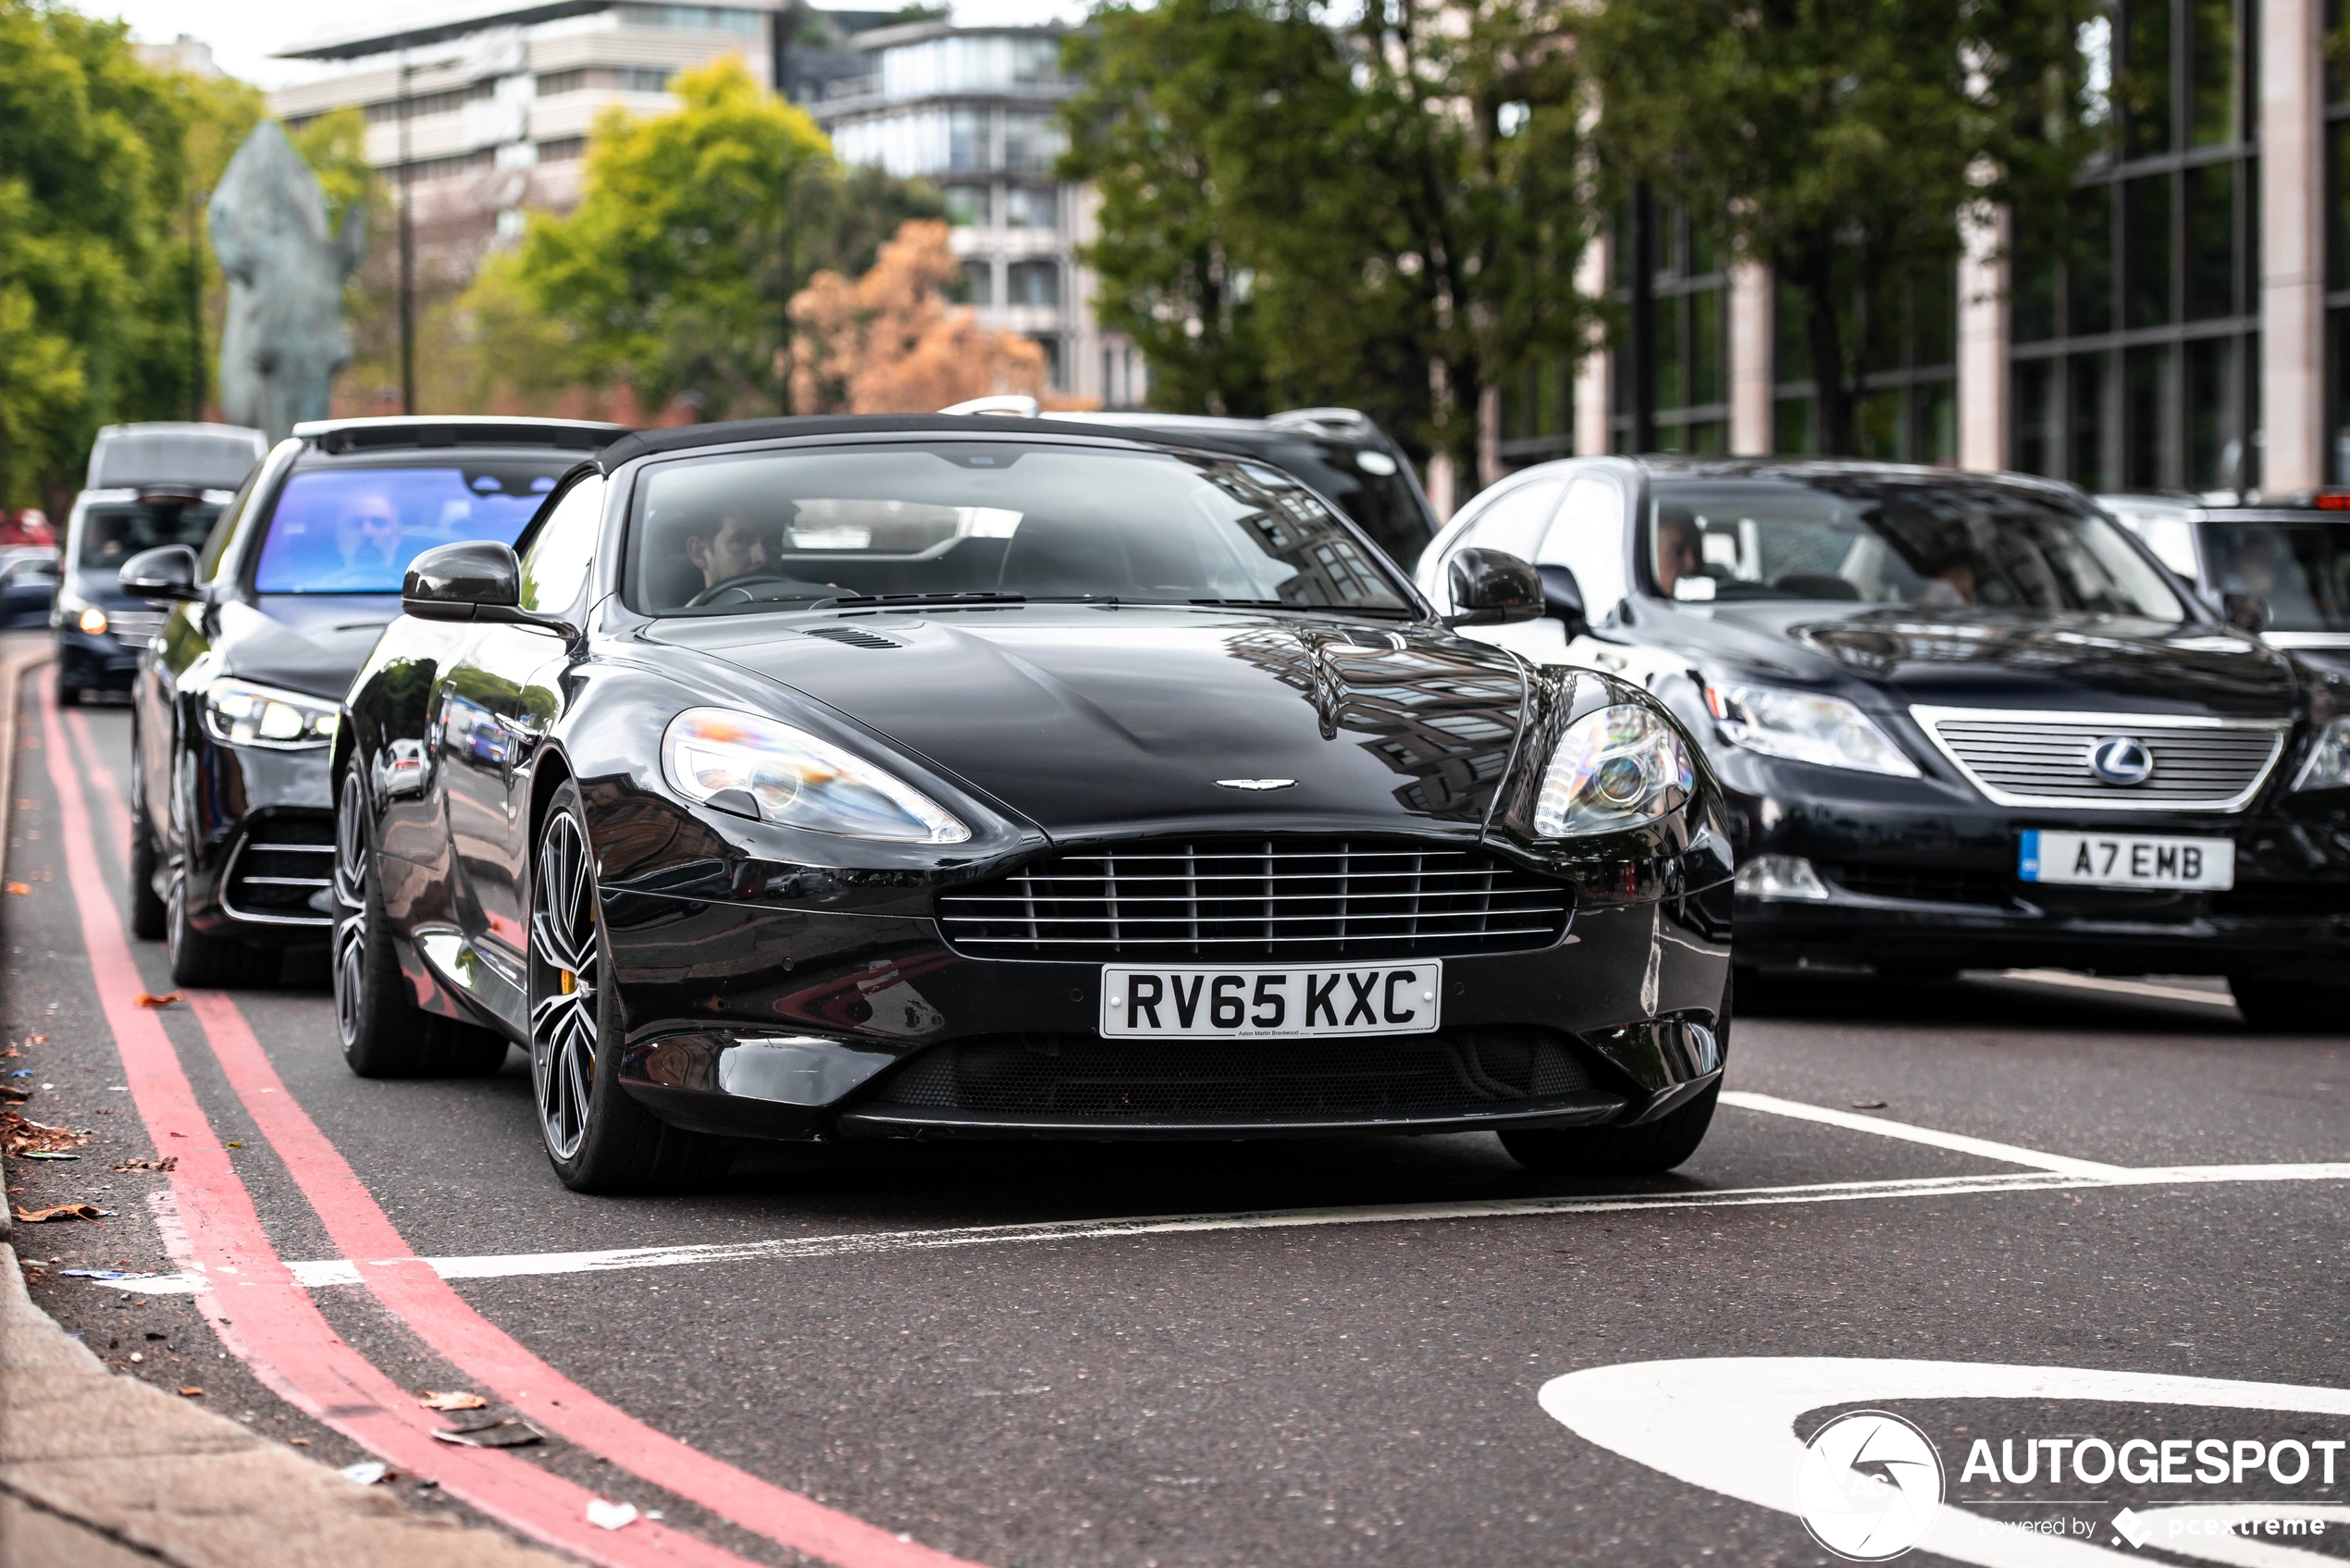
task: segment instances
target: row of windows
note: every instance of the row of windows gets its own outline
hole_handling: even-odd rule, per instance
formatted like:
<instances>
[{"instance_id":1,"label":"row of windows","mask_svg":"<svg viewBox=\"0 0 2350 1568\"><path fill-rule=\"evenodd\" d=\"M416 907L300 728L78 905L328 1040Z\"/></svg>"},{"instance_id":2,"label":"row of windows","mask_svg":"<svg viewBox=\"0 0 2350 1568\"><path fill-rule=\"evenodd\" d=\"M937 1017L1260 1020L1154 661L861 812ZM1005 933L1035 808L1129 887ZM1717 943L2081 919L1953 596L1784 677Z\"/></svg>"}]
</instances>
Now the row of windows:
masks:
<instances>
[{"instance_id":1,"label":"row of windows","mask_svg":"<svg viewBox=\"0 0 2350 1568\"><path fill-rule=\"evenodd\" d=\"M964 262L964 275L971 302L976 305L1057 307L1061 302L1061 269L1058 262L1034 259L1010 262L1002 268L1005 282L1002 299L996 297L995 263L976 258Z\"/></svg>"},{"instance_id":2,"label":"row of windows","mask_svg":"<svg viewBox=\"0 0 2350 1568\"><path fill-rule=\"evenodd\" d=\"M534 90L538 97L557 96L578 91L612 91L646 93L667 92L674 68L638 67L589 67L538 74Z\"/></svg>"},{"instance_id":3,"label":"row of windows","mask_svg":"<svg viewBox=\"0 0 2350 1568\"><path fill-rule=\"evenodd\" d=\"M1065 148L1064 135L1056 119L1045 113L983 108L925 110L847 122L833 129L834 148L844 162L880 166L900 178L983 171L1045 173Z\"/></svg>"},{"instance_id":4,"label":"row of windows","mask_svg":"<svg viewBox=\"0 0 2350 1568\"><path fill-rule=\"evenodd\" d=\"M407 114L412 119L460 110L465 103L489 99L494 95L495 83L484 80L465 87L410 95L405 102ZM370 124L397 121L402 115L402 101L396 98L365 105L365 118ZM289 123L298 128L315 117L312 115Z\"/></svg>"},{"instance_id":5,"label":"row of windows","mask_svg":"<svg viewBox=\"0 0 2350 1568\"><path fill-rule=\"evenodd\" d=\"M879 80L884 97L907 98L946 93L1005 90L1058 83L1062 79L1058 67L1060 42L1056 36L1000 35L952 35L880 51Z\"/></svg>"},{"instance_id":6,"label":"row of windows","mask_svg":"<svg viewBox=\"0 0 2350 1568\"><path fill-rule=\"evenodd\" d=\"M1059 191L1054 187L1021 186L947 185L943 192L949 220L958 227L1053 230L1059 227Z\"/></svg>"},{"instance_id":7,"label":"row of windows","mask_svg":"<svg viewBox=\"0 0 2350 1568\"><path fill-rule=\"evenodd\" d=\"M622 27L686 31L719 31L753 36L761 34L767 14L757 10L691 5L648 4L623 4L612 7Z\"/></svg>"}]
</instances>

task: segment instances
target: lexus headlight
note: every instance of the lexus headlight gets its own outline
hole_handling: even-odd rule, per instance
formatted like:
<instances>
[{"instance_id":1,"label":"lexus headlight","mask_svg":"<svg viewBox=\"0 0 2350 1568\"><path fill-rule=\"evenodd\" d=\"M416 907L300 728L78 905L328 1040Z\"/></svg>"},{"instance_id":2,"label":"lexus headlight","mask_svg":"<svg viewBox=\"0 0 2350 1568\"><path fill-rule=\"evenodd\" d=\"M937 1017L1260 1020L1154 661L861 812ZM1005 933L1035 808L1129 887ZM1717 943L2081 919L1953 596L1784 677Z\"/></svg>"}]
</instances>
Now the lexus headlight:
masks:
<instances>
[{"instance_id":1,"label":"lexus headlight","mask_svg":"<svg viewBox=\"0 0 2350 1568\"><path fill-rule=\"evenodd\" d=\"M201 700L204 728L215 739L231 744L284 749L299 749L324 746L331 740L336 730L338 705L331 700L248 683L223 680L206 688Z\"/></svg>"},{"instance_id":2,"label":"lexus headlight","mask_svg":"<svg viewBox=\"0 0 2350 1568\"><path fill-rule=\"evenodd\" d=\"M1835 697L1763 686L1707 685L1706 701L1723 736L1735 744L1766 755L1827 766L1912 778L1921 776L1919 769L1868 716L1849 701Z\"/></svg>"},{"instance_id":3,"label":"lexus headlight","mask_svg":"<svg viewBox=\"0 0 2350 1568\"><path fill-rule=\"evenodd\" d=\"M662 740L662 766L671 786L697 804L728 789L748 793L764 821L847 836L933 844L959 844L971 838L970 830L937 805L891 774L810 734L776 722L724 710L704 708L686 710L670 722Z\"/></svg>"},{"instance_id":4,"label":"lexus headlight","mask_svg":"<svg viewBox=\"0 0 2350 1568\"><path fill-rule=\"evenodd\" d=\"M1635 704L1618 704L1588 715L1570 725L1559 741L1544 776L1535 809L1535 830L1542 837L1579 836L1636 827L1670 814L1690 797L1695 773L1687 747L1672 724L1653 710Z\"/></svg>"},{"instance_id":5,"label":"lexus headlight","mask_svg":"<svg viewBox=\"0 0 2350 1568\"><path fill-rule=\"evenodd\" d=\"M2338 717L2329 721L2317 735L2307 759L2294 782L2294 790L2350 787L2350 717Z\"/></svg>"}]
</instances>

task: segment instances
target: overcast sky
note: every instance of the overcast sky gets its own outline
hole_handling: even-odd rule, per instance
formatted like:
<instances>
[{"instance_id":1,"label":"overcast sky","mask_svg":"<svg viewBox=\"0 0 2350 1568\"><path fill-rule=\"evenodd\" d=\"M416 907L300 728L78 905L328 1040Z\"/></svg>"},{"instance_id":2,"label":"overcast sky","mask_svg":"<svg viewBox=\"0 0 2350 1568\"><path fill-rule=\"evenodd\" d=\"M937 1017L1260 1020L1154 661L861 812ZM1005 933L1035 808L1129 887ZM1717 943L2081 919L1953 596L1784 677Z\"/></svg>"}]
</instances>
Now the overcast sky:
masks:
<instances>
[{"instance_id":1,"label":"overcast sky","mask_svg":"<svg viewBox=\"0 0 2350 1568\"><path fill-rule=\"evenodd\" d=\"M141 42L168 42L184 32L210 44L222 69L267 88L315 75L323 68L269 58L275 51L328 30L340 33L378 18L388 20L418 14L416 1L357 0L337 7L323 7L315 0L81 0L78 7L88 14L118 16L128 21ZM972 23L1033 23L1058 19L1075 19L1084 9L1079 0L961 0L955 7L957 20ZM420 8L435 12L455 8L445 1Z\"/></svg>"}]
</instances>

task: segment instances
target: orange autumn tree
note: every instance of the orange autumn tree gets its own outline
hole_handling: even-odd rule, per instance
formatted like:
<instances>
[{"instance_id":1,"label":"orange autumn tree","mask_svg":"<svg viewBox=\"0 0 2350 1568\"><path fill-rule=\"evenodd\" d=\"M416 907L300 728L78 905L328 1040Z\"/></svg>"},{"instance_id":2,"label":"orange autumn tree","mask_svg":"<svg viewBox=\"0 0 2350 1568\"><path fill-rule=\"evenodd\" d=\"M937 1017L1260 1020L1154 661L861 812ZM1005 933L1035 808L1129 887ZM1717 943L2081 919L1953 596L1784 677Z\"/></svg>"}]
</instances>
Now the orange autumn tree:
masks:
<instances>
[{"instance_id":1,"label":"orange autumn tree","mask_svg":"<svg viewBox=\"0 0 2350 1568\"><path fill-rule=\"evenodd\" d=\"M792 376L794 407L800 413L901 413L932 411L978 396L1013 392L1045 398L1046 361L1039 345L1017 334L983 328L971 307L953 305L944 292L961 274L944 222L917 220L906 223L881 249L872 267L853 282L834 270L820 272L792 300L789 312L800 337Z\"/></svg>"}]
</instances>

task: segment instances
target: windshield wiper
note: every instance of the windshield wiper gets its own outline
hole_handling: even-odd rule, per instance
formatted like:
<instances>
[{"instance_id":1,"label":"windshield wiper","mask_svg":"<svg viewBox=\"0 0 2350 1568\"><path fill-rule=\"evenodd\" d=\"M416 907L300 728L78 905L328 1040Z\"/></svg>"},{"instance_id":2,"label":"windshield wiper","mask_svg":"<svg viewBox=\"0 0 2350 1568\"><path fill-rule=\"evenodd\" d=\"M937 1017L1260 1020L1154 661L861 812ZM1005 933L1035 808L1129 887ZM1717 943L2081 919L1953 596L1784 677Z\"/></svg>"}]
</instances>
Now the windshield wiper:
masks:
<instances>
[{"instance_id":1,"label":"windshield wiper","mask_svg":"<svg viewBox=\"0 0 2350 1568\"><path fill-rule=\"evenodd\" d=\"M813 608L921 603L934 605L949 605L957 603L990 604L1022 603L1027 601L1027 595L987 591L952 591L847 596L823 600Z\"/></svg>"},{"instance_id":2,"label":"windshield wiper","mask_svg":"<svg viewBox=\"0 0 2350 1568\"><path fill-rule=\"evenodd\" d=\"M1317 613L1411 618L1414 612L1402 607L1321 605L1304 605L1275 599L1224 598L1195 598L1183 601L1195 606L1275 610L1302 613Z\"/></svg>"}]
</instances>

